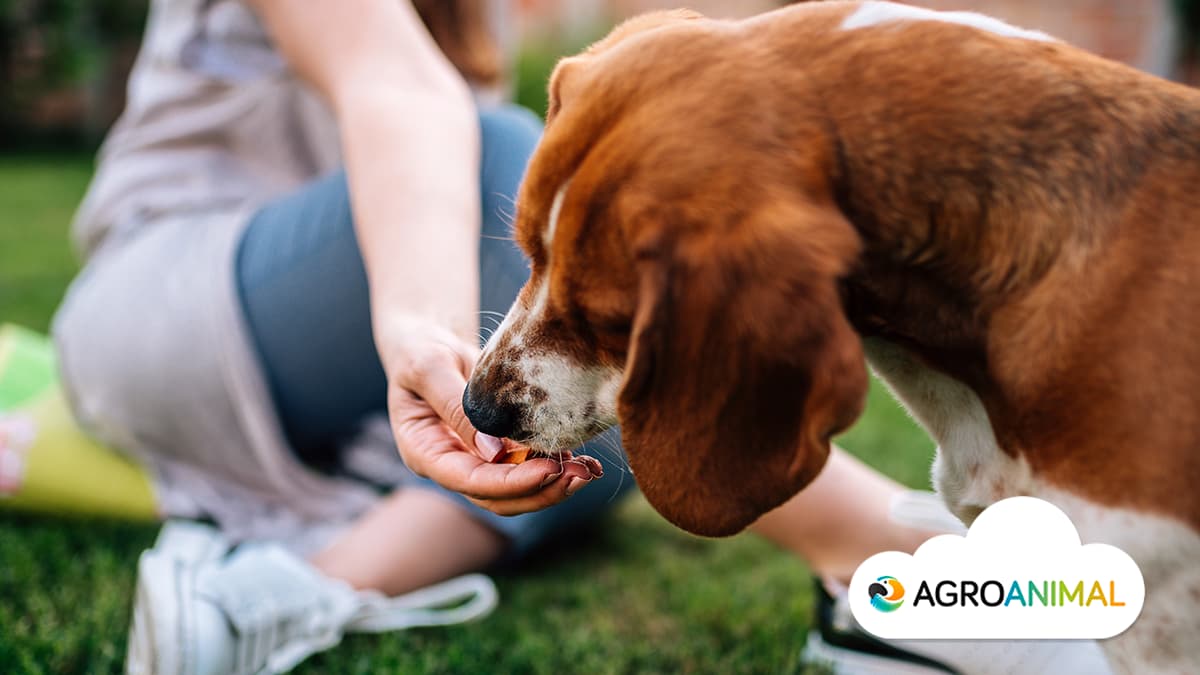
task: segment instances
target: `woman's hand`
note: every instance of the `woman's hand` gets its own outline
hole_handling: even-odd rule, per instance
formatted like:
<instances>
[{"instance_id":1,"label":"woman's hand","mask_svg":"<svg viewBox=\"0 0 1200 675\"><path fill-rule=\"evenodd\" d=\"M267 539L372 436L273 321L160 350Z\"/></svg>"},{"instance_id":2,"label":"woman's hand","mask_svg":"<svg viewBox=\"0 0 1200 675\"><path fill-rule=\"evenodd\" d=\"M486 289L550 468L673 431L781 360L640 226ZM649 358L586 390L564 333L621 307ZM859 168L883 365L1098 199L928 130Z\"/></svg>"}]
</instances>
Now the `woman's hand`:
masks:
<instances>
[{"instance_id":1,"label":"woman's hand","mask_svg":"<svg viewBox=\"0 0 1200 675\"><path fill-rule=\"evenodd\" d=\"M513 515L545 508L561 501L599 475L598 468L589 468L589 461L534 459L518 465L490 463L502 449L501 441L473 429L462 408L462 397L471 370L478 356L478 350L438 324L414 318L377 322L376 340L388 374L389 415L400 453L411 470L469 498L473 503L501 515Z\"/></svg>"}]
</instances>

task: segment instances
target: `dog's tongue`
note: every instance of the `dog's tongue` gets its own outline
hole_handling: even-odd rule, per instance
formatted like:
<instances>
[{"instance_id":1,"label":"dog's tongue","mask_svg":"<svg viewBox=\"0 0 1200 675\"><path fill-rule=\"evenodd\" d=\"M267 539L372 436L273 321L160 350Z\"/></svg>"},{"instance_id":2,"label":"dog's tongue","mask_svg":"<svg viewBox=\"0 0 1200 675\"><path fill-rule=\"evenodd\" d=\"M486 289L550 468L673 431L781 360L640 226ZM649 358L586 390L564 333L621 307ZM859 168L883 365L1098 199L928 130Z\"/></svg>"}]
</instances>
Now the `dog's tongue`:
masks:
<instances>
[{"instance_id":1,"label":"dog's tongue","mask_svg":"<svg viewBox=\"0 0 1200 675\"><path fill-rule=\"evenodd\" d=\"M502 439L477 431L475 434L474 443L476 447L480 452L482 457L485 461L494 462L498 461L497 458L505 455L505 447Z\"/></svg>"}]
</instances>

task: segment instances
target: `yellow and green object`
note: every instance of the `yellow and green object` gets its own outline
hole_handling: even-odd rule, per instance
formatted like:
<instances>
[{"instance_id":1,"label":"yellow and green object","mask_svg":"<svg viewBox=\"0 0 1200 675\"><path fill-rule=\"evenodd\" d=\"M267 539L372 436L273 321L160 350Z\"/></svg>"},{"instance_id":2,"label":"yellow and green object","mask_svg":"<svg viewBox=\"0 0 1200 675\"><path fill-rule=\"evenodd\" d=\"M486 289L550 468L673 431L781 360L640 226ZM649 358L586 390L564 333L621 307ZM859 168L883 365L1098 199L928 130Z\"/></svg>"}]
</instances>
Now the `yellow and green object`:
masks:
<instances>
[{"instance_id":1,"label":"yellow and green object","mask_svg":"<svg viewBox=\"0 0 1200 675\"><path fill-rule=\"evenodd\" d=\"M47 337L13 325L0 325L0 509L9 508L47 513L99 515L142 520L158 518L151 476L144 467L88 437L74 420L61 388L53 347Z\"/></svg>"}]
</instances>

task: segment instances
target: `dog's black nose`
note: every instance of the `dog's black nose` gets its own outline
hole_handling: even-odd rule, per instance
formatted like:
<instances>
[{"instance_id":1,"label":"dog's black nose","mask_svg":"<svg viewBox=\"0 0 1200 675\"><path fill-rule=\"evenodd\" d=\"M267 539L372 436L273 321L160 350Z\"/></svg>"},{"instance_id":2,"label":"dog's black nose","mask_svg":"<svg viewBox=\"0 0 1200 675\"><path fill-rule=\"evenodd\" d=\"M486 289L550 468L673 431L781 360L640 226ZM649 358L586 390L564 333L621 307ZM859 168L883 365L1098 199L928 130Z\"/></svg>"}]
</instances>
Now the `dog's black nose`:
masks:
<instances>
[{"instance_id":1,"label":"dog's black nose","mask_svg":"<svg viewBox=\"0 0 1200 675\"><path fill-rule=\"evenodd\" d=\"M502 404L490 397L473 394L472 387L468 386L464 393L462 402L465 414L473 426L479 431L500 438L512 438L517 431L519 416L519 412L516 406L509 404Z\"/></svg>"}]
</instances>

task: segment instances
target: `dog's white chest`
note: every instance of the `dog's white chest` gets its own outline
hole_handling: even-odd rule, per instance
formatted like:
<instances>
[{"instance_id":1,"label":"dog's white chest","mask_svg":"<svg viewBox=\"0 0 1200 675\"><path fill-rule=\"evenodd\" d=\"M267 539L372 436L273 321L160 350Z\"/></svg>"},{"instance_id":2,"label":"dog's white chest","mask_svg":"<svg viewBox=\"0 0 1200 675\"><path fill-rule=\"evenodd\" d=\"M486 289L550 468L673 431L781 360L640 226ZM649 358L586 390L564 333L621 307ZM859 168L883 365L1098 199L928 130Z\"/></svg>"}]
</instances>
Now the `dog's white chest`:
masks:
<instances>
[{"instance_id":1,"label":"dog's white chest","mask_svg":"<svg viewBox=\"0 0 1200 675\"><path fill-rule=\"evenodd\" d=\"M864 340L864 349L872 369L888 386L909 412L930 434L939 445L933 468L934 484L949 508L968 524L988 505L1006 497L1033 493L1031 475L1027 464L1002 452L982 403L973 390L957 380L923 365L907 350L893 343L876 338Z\"/></svg>"}]
</instances>

